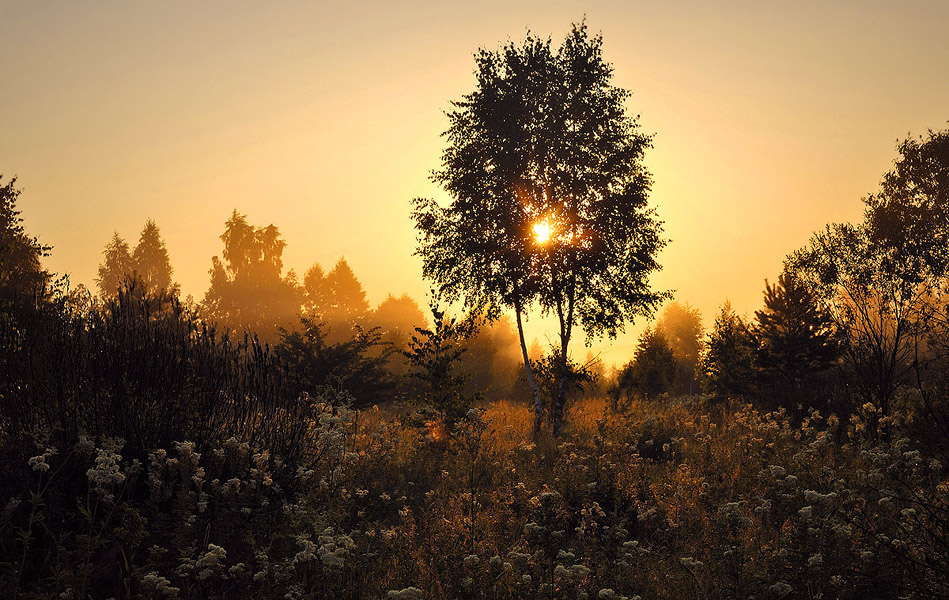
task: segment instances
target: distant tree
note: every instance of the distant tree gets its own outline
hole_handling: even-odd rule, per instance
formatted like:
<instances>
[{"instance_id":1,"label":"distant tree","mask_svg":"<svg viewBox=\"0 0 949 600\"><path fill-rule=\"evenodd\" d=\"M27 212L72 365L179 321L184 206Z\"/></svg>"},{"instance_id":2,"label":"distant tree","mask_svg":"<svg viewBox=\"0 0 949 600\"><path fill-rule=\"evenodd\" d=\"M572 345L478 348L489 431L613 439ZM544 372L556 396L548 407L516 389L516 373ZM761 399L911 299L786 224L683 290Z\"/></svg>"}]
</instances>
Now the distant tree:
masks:
<instances>
[{"instance_id":1,"label":"distant tree","mask_svg":"<svg viewBox=\"0 0 949 600\"><path fill-rule=\"evenodd\" d=\"M41 265L41 259L49 254L51 248L40 243L37 238L27 235L23 226L20 211L16 209L16 202L22 190L15 188L16 176L0 187L0 302L18 299L26 301L45 297L51 276Z\"/></svg>"},{"instance_id":2,"label":"distant tree","mask_svg":"<svg viewBox=\"0 0 949 600\"><path fill-rule=\"evenodd\" d=\"M369 306L362 286L345 259L341 258L330 272L325 276L325 284L329 294L329 303L323 315L324 320L347 335L350 329L355 326L364 324L369 315Z\"/></svg>"},{"instance_id":3,"label":"distant tree","mask_svg":"<svg viewBox=\"0 0 949 600\"><path fill-rule=\"evenodd\" d=\"M634 316L650 314L665 295L649 289L648 275L659 268L656 255L663 245L661 225L646 203L651 180L641 161L650 139L626 113L625 104L630 92L611 85L612 67L602 59L602 37L589 37L585 24L576 25L558 50L551 49L551 42L529 34L521 46L510 43L501 51L480 50L476 56L476 90L454 104L441 168L433 176L453 197L448 208L428 199L416 199L414 212L425 276L452 300L462 297L468 309L496 314L502 308L513 309L521 343L522 358L534 396L534 432L540 433L544 408L533 376L521 320L534 302L558 317L561 369L561 381L554 404L553 430L559 435L568 381L567 357L574 326L580 325L588 337L615 336Z\"/></svg>"},{"instance_id":4,"label":"distant tree","mask_svg":"<svg viewBox=\"0 0 949 600\"><path fill-rule=\"evenodd\" d=\"M833 319L823 309L804 283L790 273L782 273L775 285L767 283L764 294L764 308L755 312L757 323L755 331L758 342L757 362L764 378L770 385L772 394L779 402L793 410L800 401L807 402L801 393L801 386L809 376L819 374L830 368L839 356L839 341ZM812 391L806 395L816 397L816 393Z\"/></svg>"},{"instance_id":5,"label":"distant tree","mask_svg":"<svg viewBox=\"0 0 949 600\"><path fill-rule=\"evenodd\" d=\"M467 389L472 393L480 393L491 399L510 398L518 379L524 369L521 360L521 353L517 331L509 315L501 315L498 319L492 320L473 317L478 323L477 332L464 342L465 352L460 361L461 367L464 371L471 374ZM543 350L538 346L537 359L543 354Z\"/></svg>"},{"instance_id":6,"label":"distant tree","mask_svg":"<svg viewBox=\"0 0 949 600\"><path fill-rule=\"evenodd\" d=\"M154 296L165 297L177 294L179 286L171 280L173 271L164 241L161 237L159 229L154 220L148 218L143 228L138 242L132 254L133 265L136 276L142 283L147 293Z\"/></svg>"},{"instance_id":7,"label":"distant tree","mask_svg":"<svg viewBox=\"0 0 949 600\"><path fill-rule=\"evenodd\" d=\"M103 252L103 260L98 269L98 276L96 283L99 290L99 295L103 298L110 298L116 295L120 289L132 276L135 270L134 263L129 246L119 235L116 230L112 239L106 246Z\"/></svg>"},{"instance_id":8,"label":"distant tree","mask_svg":"<svg viewBox=\"0 0 949 600\"><path fill-rule=\"evenodd\" d=\"M412 298L405 294L399 297L389 294L384 301L375 308L367 319L370 326L377 329L381 340L391 351L388 356L387 367L392 375L403 383L409 371L408 362L402 352L407 349L408 344L417 327L427 327L426 317L416 302Z\"/></svg>"},{"instance_id":9,"label":"distant tree","mask_svg":"<svg viewBox=\"0 0 949 600\"><path fill-rule=\"evenodd\" d=\"M674 387L675 392L681 394L691 394L697 391L697 370L702 346L703 328L700 311L687 303L671 302L664 309L662 314L655 324L655 331L663 335L672 349L675 356L676 368Z\"/></svg>"},{"instance_id":10,"label":"distant tree","mask_svg":"<svg viewBox=\"0 0 949 600\"><path fill-rule=\"evenodd\" d=\"M276 341L279 326L289 328L296 322L300 310L301 300L295 275L292 271L282 276L282 253L286 243L275 226L256 227L248 223L245 216L235 211L227 222L225 231L220 238L224 244L223 261L216 256L212 258L211 283L202 304L203 312L212 319L234 330L246 330L258 334L264 341Z\"/></svg>"},{"instance_id":11,"label":"distant tree","mask_svg":"<svg viewBox=\"0 0 949 600\"><path fill-rule=\"evenodd\" d=\"M426 319L417 302L406 294L396 297L389 293L383 302L378 305L369 318L371 325L379 328L382 339L399 349L403 349L414 332L416 327L426 327Z\"/></svg>"},{"instance_id":12,"label":"distant tree","mask_svg":"<svg viewBox=\"0 0 949 600\"><path fill-rule=\"evenodd\" d=\"M757 374L755 360L757 344L753 330L743 318L732 310L730 303L726 301L717 317L707 337L706 350L701 362L706 391L720 399L749 396L754 392Z\"/></svg>"},{"instance_id":13,"label":"distant tree","mask_svg":"<svg viewBox=\"0 0 949 600\"><path fill-rule=\"evenodd\" d=\"M307 316L312 317L321 318L326 312L330 304L331 291L328 288L324 271L319 263L315 263L304 273L303 286L303 311Z\"/></svg>"},{"instance_id":14,"label":"distant tree","mask_svg":"<svg viewBox=\"0 0 949 600\"><path fill-rule=\"evenodd\" d=\"M620 392L628 396L636 394L648 400L673 391L677 372L677 360L675 352L664 333L659 328L647 328L640 336L633 359L621 370L618 383Z\"/></svg>"}]
</instances>

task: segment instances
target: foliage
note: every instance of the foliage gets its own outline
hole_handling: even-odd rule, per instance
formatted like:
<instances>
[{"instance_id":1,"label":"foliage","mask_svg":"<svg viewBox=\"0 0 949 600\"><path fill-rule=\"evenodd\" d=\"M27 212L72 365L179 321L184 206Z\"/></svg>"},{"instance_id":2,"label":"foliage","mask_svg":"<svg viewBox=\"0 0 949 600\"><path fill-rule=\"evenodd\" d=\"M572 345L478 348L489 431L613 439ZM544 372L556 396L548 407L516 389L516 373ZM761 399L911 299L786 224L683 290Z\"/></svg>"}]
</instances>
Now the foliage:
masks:
<instances>
[{"instance_id":1,"label":"foliage","mask_svg":"<svg viewBox=\"0 0 949 600\"><path fill-rule=\"evenodd\" d=\"M100 297L105 300L112 298L125 286L135 279L146 293L157 300L160 305L173 296L178 296L179 286L171 280L173 271L165 244L158 227L152 219L148 219L144 226L138 243L133 252L125 241L115 231L112 239L106 246L103 252L103 260L98 269L97 285Z\"/></svg>"},{"instance_id":2,"label":"foliage","mask_svg":"<svg viewBox=\"0 0 949 600\"><path fill-rule=\"evenodd\" d=\"M387 400L394 383L386 368L388 356L396 350L384 342L378 329L363 330L358 328L354 336L343 342L330 342L323 324L307 317L300 317L301 327L292 331L281 330L281 342L274 347L274 354L281 362L297 394L306 393L315 397L324 393L326 388L351 394L354 407L363 408Z\"/></svg>"},{"instance_id":3,"label":"foliage","mask_svg":"<svg viewBox=\"0 0 949 600\"><path fill-rule=\"evenodd\" d=\"M379 328L384 340L392 344L399 349L404 349L412 333L416 327L427 325L425 316L422 312L417 302L405 293L399 297L389 294L372 312L370 319L371 324Z\"/></svg>"},{"instance_id":4,"label":"foliage","mask_svg":"<svg viewBox=\"0 0 949 600\"><path fill-rule=\"evenodd\" d=\"M766 284L764 295L764 308L756 312L757 324L754 331L758 341L757 363L763 379L770 384L772 395L780 398L779 404L793 411L799 402L807 403L809 408L815 406L805 396L814 396L813 390L802 393L801 387L810 376L819 375L833 366L838 358L840 341L832 318L825 312L806 286L792 274L783 272L775 285Z\"/></svg>"},{"instance_id":5,"label":"foliage","mask_svg":"<svg viewBox=\"0 0 949 600\"><path fill-rule=\"evenodd\" d=\"M898 145L899 157L890 171L884 175L879 192L866 197L866 227L872 243L886 253L894 263L908 263L903 270L908 273L915 271L921 279L930 276L943 276L949 273L949 130L937 132L929 131L927 138L907 138Z\"/></svg>"},{"instance_id":6,"label":"foliage","mask_svg":"<svg viewBox=\"0 0 949 600\"><path fill-rule=\"evenodd\" d=\"M113 298L88 309L63 294L31 310L21 310L0 323L0 362L5 370L0 382L0 431L13 442L21 442L28 432L41 427L52 434L51 442L61 447L73 444L82 432L95 437L122 437L139 459L148 450L186 437L203 449L218 441L224 433L250 443L266 444L274 452L283 452L300 443L307 424L286 425L282 419L290 419L299 409L273 355L250 337L234 339L214 331L173 297L162 311L135 281Z\"/></svg>"},{"instance_id":7,"label":"foliage","mask_svg":"<svg viewBox=\"0 0 949 600\"><path fill-rule=\"evenodd\" d=\"M633 358L620 372L616 388L613 392L617 396L624 394L628 397L636 395L646 399L654 399L661 395L672 392L676 381L678 361L675 353L664 332L658 328L647 328L640 336Z\"/></svg>"},{"instance_id":8,"label":"foliage","mask_svg":"<svg viewBox=\"0 0 949 600\"><path fill-rule=\"evenodd\" d=\"M462 344L477 331L477 320L470 318L460 320L446 316L446 312L438 307L437 300L433 300L430 307L433 324L431 328L416 327L407 349L402 352L409 365L409 376L420 384L414 395L417 402L430 406L450 425L466 413L476 398L466 394L465 386L468 376L459 372L458 365L465 350Z\"/></svg>"},{"instance_id":9,"label":"foliage","mask_svg":"<svg viewBox=\"0 0 949 600\"><path fill-rule=\"evenodd\" d=\"M41 267L41 258L47 256L51 248L40 243L37 238L29 236L25 231L22 218L15 205L22 190L15 188L16 177L12 177L5 185L0 185L0 303L8 303L12 301L32 301L37 298L45 298L52 276Z\"/></svg>"},{"instance_id":10,"label":"foliage","mask_svg":"<svg viewBox=\"0 0 949 600\"><path fill-rule=\"evenodd\" d=\"M166 247L154 220L148 219L144 226L137 244L132 255L134 270L137 276L141 280L145 290L149 295L160 296L177 295L178 287L172 280L172 269Z\"/></svg>"},{"instance_id":11,"label":"foliage","mask_svg":"<svg viewBox=\"0 0 949 600\"><path fill-rule=\"evenodd\" d=\"M246 217L235 210L227 222L225 232L219 237L224 244L223 261L216 256L212 258L211 283L202 304L203 313L210 319L236 332L250 331L267 341L275 341L280 326L288 327L295 322L301 306L296 278L292 271L282 276L282 253L286 243L275 226L256 227L248 223Z\"/></svg>"},{"instance_id":12,"label":"foliage","mask_svg":"<svg viewBox=\"0 0 949 600\"><path fill-rule=\"evenodd\" d=\"M324 276L323 271L319 264L314 264L305 274L303 290L304 294L304 314L322 321L327 325L329 340L336 342L346 340L359 328L365 327L370 316L369 306L363 288L345 259L341 258L330 272Z\"/></svg>"},{"instance_id":13,"label":"foliage","mask_svg":"<svg viewBox=\"0 0 949 600\"><path fill-rule=\"evenodd\" d=\"M559 392L562 379L561 367L563 362L559 354L560 348L556 345L551 345L550 350L536 360L531 360L545 405L545 414L549 420L553 420L555 413L555 405ZM575 401L590 387L596 382L596 377L592 368L593 364L589 362L581 364L569 356L567 360L566 393L566 400Z\"/></svg>"},{"instance_id":14,"label":"foliage","mask_svg":"<svg viewBox=\"0 0 949 600\"><path fill-rule=\"evenodd\" d=\"M639 131L635 120L626 115L625 104L630 92L611 85L612 67L602 59L602 38L589 36L584 24L574 26L564 43L555 51L550 42L529 34L521 45L510 43L500 51L480 50L476 56L476 90L454 104L441 168L433 176L453 198L448 208L427 199L416 200L414 216L419 233L423 272L451 300L463 298L468 309L512 307L521 337L522 355L535 396L535 432L539 430L542 408L523 338L522 315L534 301L559 317L561 357L565 362L573 327L580 324L589 337L616 334L632 317L650 314L664 295L650 290L647 276L660 267L654 258L663 245L661 225L646 202L651 180L641 161L651 139ZM558 434L566 387L566 363L561 364L562 381L555 403L554 430Z\"/></svg>"},{"instance_id":15,"label":"foliage","mask_svg":"<svg viewBox=\"0 0 949 600\"><path fill-rule=\"evenodd\" d=\"M725 302L708 335L706 349L701 361L705 390L719 399L747 397L754 391L757 377L755 358L757 343L753 330L745 320L733 311L729 302Z\"/></svg>"},{"instance_id":16,"label":"foliage","mask_svg":"<svg viewBox=\"0 0 949 600\"><path fill-rule=\"evenodd\" d=\"M703 344L703 326L699 310L686 303L682 304L676 301L667 304L655 325L656 331L664 336L675 355L675 392L681 394L691 394L699 391L696 380L700 356Z\"/></svg>"},{"instance_id":17,"label":"foliage","mask_svg":"<svg viewBox=\"0 0 949 600\"><path fill-rule=\"evenodd\" d=\"M115 231L112 238L103 251L103 261L98 268L98 276L96 281L100 297L108 298L118 294L119 290L128 283L135 269L133 258L128 243Z\"/></svg>"},{"instance_id":18,"label":"foliage","mask_svg":"<svg viewBox=\"0 0 949 600\"><path fill-rule=\"evenodd\" d=\"M435 445L408 415L371 410L360 416L324 397L312 403L308 416L313 444L305 467L282 470L280 456L232 438L203 449L179 440L135 460L119 439L82 437L67 447L37 435L34 450L2 472L0 559L9 567L0 573L4 588L19 597L242 598L613 598L768 598L835 597L845 600L903 597L921 599L945 597L949 556L944 545L949 494L944 467L904 439L871 442L860 432L868 423L859 416L846 423L813 412L796 427L783 411L761 413L745 405L633 403L628 412L614 413L593 400L576 404L560 445L536 446L524 437L529 410L504 403L469 413L449 440Z\"/></svg>"}]
</instances>

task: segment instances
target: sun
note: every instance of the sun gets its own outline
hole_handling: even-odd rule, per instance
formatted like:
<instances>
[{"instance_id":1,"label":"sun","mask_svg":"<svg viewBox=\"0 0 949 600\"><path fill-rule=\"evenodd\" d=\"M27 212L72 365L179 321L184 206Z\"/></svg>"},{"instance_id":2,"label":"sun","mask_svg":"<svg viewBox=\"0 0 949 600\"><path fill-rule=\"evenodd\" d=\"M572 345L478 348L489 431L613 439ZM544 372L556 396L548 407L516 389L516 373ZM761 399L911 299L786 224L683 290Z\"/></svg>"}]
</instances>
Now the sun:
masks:
<instances>
[{"instance_id":1,"label":"sun","mask_svg":"<svg viewBox=\"0 0 949 600\"><path fill-rule=\"evenodd\" d=\"M540 244L545 244L550 238L552 232L550 224L546 221L543 221L533 224L533 231L536 241Z\"/></svg>"}]
</instances>

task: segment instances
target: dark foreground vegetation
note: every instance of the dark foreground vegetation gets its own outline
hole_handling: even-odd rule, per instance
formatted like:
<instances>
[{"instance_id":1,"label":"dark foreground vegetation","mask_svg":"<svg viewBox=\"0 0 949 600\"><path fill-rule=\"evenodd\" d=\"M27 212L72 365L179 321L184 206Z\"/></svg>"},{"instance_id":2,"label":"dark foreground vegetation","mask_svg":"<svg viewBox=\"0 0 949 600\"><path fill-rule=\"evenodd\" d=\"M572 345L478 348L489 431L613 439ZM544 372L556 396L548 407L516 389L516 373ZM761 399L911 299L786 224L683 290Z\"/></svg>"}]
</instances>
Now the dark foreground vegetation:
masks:
<instances>
[{"instance_id":1,"label":"dark foreground vegetation","mask_svg":"<svg viewBox=\"0 0 949 600\"><path fill-rule=\"evenodd\" d=\"M156 223L147 222L134 251L117 234L106 247L96 296L43 270L44 245L23 230L13 179L0 187L0 509L0 591L11 598L201 598L482 599L949 598L949 301L949 132L906 141L860 223L829 225L788 258L775 284L766 283L763 307L749 319L725 305L706 336L695 308L671 302L643 334L633 360L613 374L568 352L573 329L612 336L633 316L649 316L669 294L650 290L647 275L658 268L661 224L645 203L651 179L639 161L649 141L622 112L628 93L608 85L612 70L600 58L600 41L576 25L560 51L534 37L501 53L479 53L479 90L457 104L440 181L455 198L450 209L419 199L414 211L426 275L435 284L429 324L411 299L391 297L373 310L345 260L326 274L315 264L301 282L281 264L283 243L275 226L255 227L235 211L226 225L222 258L213 258L209 290L202 301L181 300ZM521 320L533 306L560 318L559 338L548 352L527 346ZM546 134L578 145L539 144L549 155L517 150ZM443 300L462 300L464 316L451 317Z\"/></svg>"}]
</instances>

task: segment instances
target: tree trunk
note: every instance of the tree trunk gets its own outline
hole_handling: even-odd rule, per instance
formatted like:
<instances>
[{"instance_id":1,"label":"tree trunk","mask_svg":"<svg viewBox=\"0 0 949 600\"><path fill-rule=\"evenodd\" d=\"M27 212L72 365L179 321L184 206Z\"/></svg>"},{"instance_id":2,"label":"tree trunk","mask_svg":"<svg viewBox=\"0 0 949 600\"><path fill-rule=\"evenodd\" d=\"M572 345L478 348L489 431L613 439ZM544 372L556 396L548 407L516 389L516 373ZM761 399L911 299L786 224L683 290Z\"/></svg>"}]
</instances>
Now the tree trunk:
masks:
<instances>
[{"instance_id":1,"label":"tree trunk","mask_svg":"<svg viewBox=\"0 0 949 600\"><path fill-rule=\"evenodd\" d=\"M561 343L560 356L560 373L556 397L553 403L553 422L552 426L554 438L559 438L562 432L563 414L566 398L569 374L567 361L568 357L568 350L573 324L573 312L575 288L575 282L571 282L569 290L567 314L565 317L562 304L558 301L557 308L558 316L560 323L560 339Z\"/></svg>"},{"instance_id":2,"label":"tree trunk","mask_svg":"<svg viewBox=\"0 0 949 600\"><path fill-rule=\"evenodd\" d=\"M560 373L557 390L557 394L553 404L553 422L552 426L554 438L559 438L562 432L563 414L566 399L568 379L569 375L567 363L567 350L569 342L569 331L565 334L561 332L561 352L559 369Z\"/></svg>"},{"instance_id":3,"label":"tree trunk","mask_svg":"<svg viewBox=\"0 0 949 600\"><path fill-rule=\"evenodd\" d=\"M541 431L543 416L543 405L541 400L540 393L535 380L525 340L524 332L522 323L521 310L519 303L515 303L515 309L516 321L521 349L528 382L531 388L533 394L534 404L533 439L538 440Z\"/></svg>"}]
</instances>

